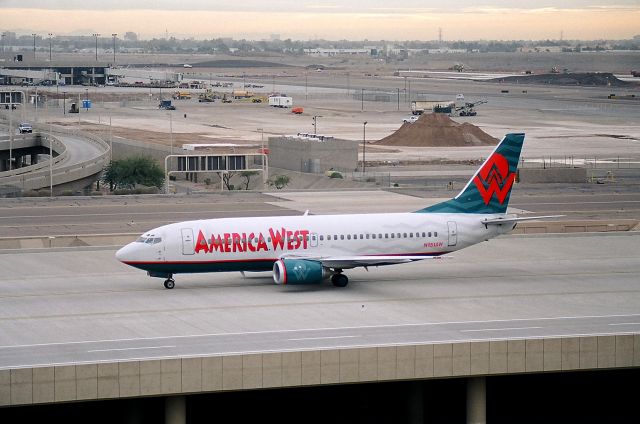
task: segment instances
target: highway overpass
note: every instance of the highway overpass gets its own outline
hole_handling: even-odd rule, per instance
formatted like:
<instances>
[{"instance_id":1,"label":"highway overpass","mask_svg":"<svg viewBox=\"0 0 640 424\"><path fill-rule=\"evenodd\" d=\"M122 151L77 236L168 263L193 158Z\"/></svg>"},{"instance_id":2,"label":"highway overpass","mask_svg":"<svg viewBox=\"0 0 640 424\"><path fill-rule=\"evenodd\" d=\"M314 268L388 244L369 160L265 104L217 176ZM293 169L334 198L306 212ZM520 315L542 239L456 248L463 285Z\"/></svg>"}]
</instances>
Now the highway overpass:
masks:
<instances>
[{"instance_id":1,"label":"highway overpass","mask_svg":"<svg viewBox=\"0 0 640 424\"><path fill-rule=\"evenodd\" d=\"M54 125L35 124L32 134L23 134L10 137L5 126L5 133L0 136L0 189L4 195L17 195L32 190L48 189L52 183L54 195L69 190L73 191L86 187L96 180L110 159L110 147L107 142L91 134L68 128ZM54 158L49 157L50 148ZM10 166L10 152L13 159ZM44 161L41 155L46 155Z\"/></svg>"}]
</instances>

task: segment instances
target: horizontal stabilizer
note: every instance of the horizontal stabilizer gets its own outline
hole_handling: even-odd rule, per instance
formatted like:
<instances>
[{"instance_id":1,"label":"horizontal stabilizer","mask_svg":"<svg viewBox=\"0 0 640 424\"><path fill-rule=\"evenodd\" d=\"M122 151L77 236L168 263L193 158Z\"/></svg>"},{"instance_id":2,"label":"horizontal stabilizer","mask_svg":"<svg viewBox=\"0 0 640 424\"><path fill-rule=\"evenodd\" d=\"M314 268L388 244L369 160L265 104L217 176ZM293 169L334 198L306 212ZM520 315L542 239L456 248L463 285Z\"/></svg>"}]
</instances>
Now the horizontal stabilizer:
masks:
<instances>
[{"instance_id":1,"label":"horizontal stabilizer","mask_svg":"<svg viewBox=\"0 0 640 424\"><path fill-rule=\"evenodd\" d=\"M511 223L518 223L516 222L535 220L553 218L563 217L565 215L550 215L548 216L524 217L510 217L486 219L481 222L486 225L495 225Z\"/></svg>"}]
</instances>

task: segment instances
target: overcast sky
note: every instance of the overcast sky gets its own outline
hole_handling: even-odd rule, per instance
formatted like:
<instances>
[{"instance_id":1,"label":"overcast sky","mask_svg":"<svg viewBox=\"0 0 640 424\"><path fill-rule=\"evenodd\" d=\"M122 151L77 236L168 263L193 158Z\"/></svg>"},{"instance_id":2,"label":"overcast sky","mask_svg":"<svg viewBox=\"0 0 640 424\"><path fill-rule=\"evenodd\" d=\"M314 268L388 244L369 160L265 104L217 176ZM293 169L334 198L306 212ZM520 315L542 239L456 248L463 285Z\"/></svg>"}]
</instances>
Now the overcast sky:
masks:
<instances>
[{"instance_id":1,"label":"overcast sky","mask_svg":"<svg viewBox=\"0 0 640 424\"><path fill-rule=\"evenodd\" d=\"M563 1L535 0L516 2L512 0L494 0L480 1L466 0L448 1L414 0L401 2L388 0L336 0L331 2L298 0L70 0L63 1L0 0L0 31L8 30L27 33L82 34L101 33L108 37L112 33L137 32L142 38L161 37L167 33L171 36L200 38L227 37L255 39L267 38L272 34L279 34L281 38L308 39L314 38L339 39L433 40L438 38L438 28L442 28L443 40L498 39L558 39L562 31L565 39L621 39L640 34L640 0L567 0Z\"/></svg>"}]
</instances>

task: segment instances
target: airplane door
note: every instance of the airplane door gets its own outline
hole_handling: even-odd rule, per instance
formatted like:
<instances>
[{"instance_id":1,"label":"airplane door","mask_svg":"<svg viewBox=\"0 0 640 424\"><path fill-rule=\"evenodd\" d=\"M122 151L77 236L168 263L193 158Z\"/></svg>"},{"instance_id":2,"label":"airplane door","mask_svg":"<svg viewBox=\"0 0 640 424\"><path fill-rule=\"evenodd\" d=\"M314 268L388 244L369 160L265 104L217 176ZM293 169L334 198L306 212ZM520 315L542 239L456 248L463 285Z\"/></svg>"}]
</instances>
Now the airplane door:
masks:
<instances>
[{"instance_id":1,"label":"airplane door","mask_svg":"<svg viewBox=\"0 0 640 424\"><path fill-rule=\"evenodd\" d=\"M316 233L311 233L310 236L310 246L313 247L317 247L318 245L318 237Z\"/></svg>"},{"instance_id":2,"label":"airplane door","mask_svg":"<svg viewBox=\"0 0 640 424\"><path fill-rule=\"evenodd\" d=\"M193 255L195 252L194 240L193 233L192 229L188 228L181 229L182 239L182 255Z\"/></svg>"},{"instance_id":3,"label":"airplane door","mask_svg":"<svg viewBox=\"0 0 640 424\"><path fill-rule=\"evenodd\" d=\"M448 246L455 246L457 243L457 225L455 221L449 221L447 222L448 228Z\"/></svg>"}]
</instances>

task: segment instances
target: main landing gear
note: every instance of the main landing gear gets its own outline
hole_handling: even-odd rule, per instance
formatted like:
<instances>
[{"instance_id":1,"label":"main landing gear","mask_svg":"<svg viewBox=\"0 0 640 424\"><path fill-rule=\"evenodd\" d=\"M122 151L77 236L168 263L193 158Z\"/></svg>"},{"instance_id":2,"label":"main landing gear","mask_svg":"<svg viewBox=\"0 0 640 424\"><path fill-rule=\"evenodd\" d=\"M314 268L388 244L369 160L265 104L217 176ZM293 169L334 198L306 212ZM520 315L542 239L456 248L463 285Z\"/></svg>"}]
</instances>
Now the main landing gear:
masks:
<instances>
[{"instance_id":1,"label":"main landing gear","mask_svg":"<svg viewBox=\"0 0 640 424\"><path fill-rule=\"evenodd\" d=\"M335 270L338 272L331 276L331 280L332 284L336 287L346 287L349 281L347 276L343 274L342 275L342 270Z\"/></svg>"},{"instance_id":2,"label":"main landing gear","mask_svg":"<svg viewBox=\"0 0 640 424\"><path fill-rule=\"evenodd\" d=\"M173 278L172 277L168 277L164 282L164 287L167 289L173 289L175 286L175 282Z\"/></svg>"}]
</instances>

